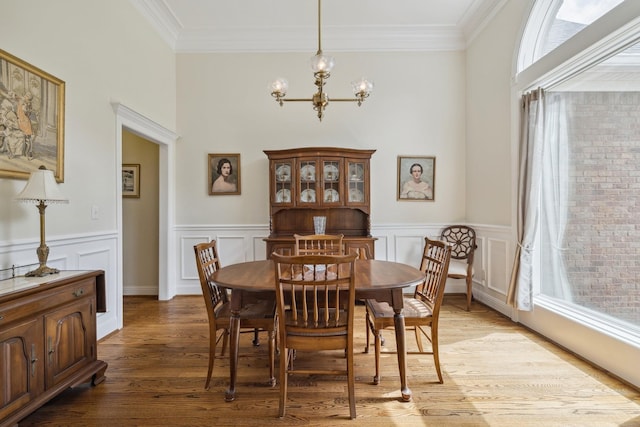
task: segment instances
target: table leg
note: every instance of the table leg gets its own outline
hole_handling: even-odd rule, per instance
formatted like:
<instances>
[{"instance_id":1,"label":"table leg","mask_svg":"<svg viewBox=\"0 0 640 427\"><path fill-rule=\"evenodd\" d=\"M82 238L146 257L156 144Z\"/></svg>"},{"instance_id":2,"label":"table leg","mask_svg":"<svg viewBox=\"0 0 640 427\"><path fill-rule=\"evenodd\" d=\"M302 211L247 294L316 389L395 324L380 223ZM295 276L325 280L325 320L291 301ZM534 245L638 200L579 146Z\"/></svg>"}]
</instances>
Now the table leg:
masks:
<instances>
[{"instance_id":1,"label":"table leg","mask_svg":"<svg viewBox=\"0 0 640 427\"><path fill-rule=\"evenodd\" d=\"M237 375L238 355L240 328L240 300L242 299L239 291L232 291L232 297L230 323L230 378L229 387L225 394L225 401L230 402L235 401L235 390Z\"/></svg>"},{"instance_id":2,"label":"table leg","mask_svg":"<svg viewBox=\"0 0 640 427\"><path fill-rule=\"evenodd\" d=\"M401 309L396 309L394 312L394 320L397 348L397 352L399 372L401 383L401 393L403 401L408 402L412 400L412 393L407 384L407 375L406 354L405 331L405 326L404 317Z\"/></svg>"}]
</instances>

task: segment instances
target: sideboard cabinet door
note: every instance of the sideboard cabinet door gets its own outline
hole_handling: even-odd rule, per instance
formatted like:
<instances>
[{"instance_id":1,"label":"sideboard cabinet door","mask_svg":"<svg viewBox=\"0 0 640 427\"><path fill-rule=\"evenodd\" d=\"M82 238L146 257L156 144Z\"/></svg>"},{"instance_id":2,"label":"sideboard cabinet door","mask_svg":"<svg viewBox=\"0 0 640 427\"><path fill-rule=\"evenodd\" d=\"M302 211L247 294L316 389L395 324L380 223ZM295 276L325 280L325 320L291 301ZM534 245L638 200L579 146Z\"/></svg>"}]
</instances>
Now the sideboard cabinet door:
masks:
<instances>
[{"instance_id":1,"label":"sideboard cabinet door","mask_svg":"<svg viewBox=\"0 0 640 427\"><path fill-rule=\"evenodd\" d=\"M46 388L52 387L84 367L88 361L95 357L95 351L94 347L95 339L94 313L95 299L91 298L85 298L56 310L45 315L46 359Z\"/></svg>"},{"instance_id":2,"label":"sideboard cabinet door","mask_svg":"<svg viewBox=\"0 0 640 427\"><path fill-rule=\"evenodd\" d=\"M42 322L38 319L34 319L0 331L0 385L0 419L22 407L31 401L43 391L43 373L44 361L41 342L42 330Z\"/></svg>"}]
</instances>

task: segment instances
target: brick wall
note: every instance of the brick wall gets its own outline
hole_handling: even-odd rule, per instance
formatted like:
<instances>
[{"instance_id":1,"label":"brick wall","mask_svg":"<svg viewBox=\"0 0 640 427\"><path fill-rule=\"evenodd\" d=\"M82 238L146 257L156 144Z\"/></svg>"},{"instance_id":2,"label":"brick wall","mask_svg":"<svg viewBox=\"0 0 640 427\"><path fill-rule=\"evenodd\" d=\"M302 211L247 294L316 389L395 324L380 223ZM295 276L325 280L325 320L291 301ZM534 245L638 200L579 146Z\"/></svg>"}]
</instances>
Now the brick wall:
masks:
<instances>
[{"instance_id":1,"label":"brick wall","mask_svg":"<svg viewBox=\"0 0 640 427\"><path fill-rule=\"evenodd\" d=\"M569 151L569 180L568 221L563 245L564 261L567 276L575 303L612 315L640 326L640 92L585 92L566 94L569 113L570 146Z\"/></svg>"}]
</instances>

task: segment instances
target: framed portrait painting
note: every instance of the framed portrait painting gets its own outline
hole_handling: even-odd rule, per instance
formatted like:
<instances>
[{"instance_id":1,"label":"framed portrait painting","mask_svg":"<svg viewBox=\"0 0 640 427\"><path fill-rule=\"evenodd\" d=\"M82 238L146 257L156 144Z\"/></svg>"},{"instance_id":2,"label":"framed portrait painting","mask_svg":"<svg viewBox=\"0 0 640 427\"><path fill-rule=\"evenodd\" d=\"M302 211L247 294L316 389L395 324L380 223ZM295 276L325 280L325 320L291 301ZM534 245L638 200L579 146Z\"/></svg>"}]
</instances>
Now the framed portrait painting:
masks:
<instances>
[{"instance_id":1,"label":"framed portrait painting","mask_svg":"<svg viewBox=\"0 0 640 427\"><path fill-rule=\"evenodd\" d=\"M241 195L241 183L240 154L208 154L208 163L207 186L209 195Z\"/></svg>"},{"instance_id":2,"label":"framed portrait painting","mask_svg":"<svg viewBox=\"0 0 640 427\"><path fill-rule=\"evenodd\" d=\"M65 82L39 69L0 49L0 177L8 177L28 180L30 173L42 166L53 172L57 182L64 182L64 124Z\"/></svg>"},{"instance_id":3,"label":"framed portrait painting","mask_svg":"<svg viewBox=\"0 0 640 427\"><path fill-rule=\"evenodd\" d=\"M435 157L421 156L398 156L398 170L397 199L403 201L434 201L435 193Z\"/></svg>"},{"instance_id":4,"label":"framed portrait painting","mask_svg":"<svg viewBox=\"0 0 640 427\"><path fill-rule=\"evenodd\" d=\"M126 198L140 198L140 164L122 164L122 196Z\"/></svg>"}]
</instances>

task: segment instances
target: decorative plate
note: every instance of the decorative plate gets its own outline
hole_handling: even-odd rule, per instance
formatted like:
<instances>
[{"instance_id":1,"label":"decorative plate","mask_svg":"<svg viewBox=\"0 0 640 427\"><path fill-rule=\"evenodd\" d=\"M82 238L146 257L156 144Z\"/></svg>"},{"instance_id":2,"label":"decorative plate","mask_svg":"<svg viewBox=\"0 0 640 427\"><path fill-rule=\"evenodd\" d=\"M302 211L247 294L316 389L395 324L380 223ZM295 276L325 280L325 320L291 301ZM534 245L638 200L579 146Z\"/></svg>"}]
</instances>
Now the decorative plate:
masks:
<instances>
[{"instance_id":1,"label":"decorative plate","mask_svg":"<svg viewBox=\"0 0 640 427\"><path fill-rule=\"evenodd\" d=\"M289 165L285 164L283 165L282 165L276 169L276 180L280 182L289 182L291 177L291 169Z\"/></svg>"},{"instance_id":2,"label":"decorative plate","mask_svg":"<svg viewBox=\"0 0 640 427\"><path fill-rule=\"evenodd\" d=\"M315 203L316 199L316 195L315 190L311 189L307 189L303 191L302 192L300 196L302 202L311 203Z\"/></svg>"},{"instance_id":3,"label":"decorative plate","mask_svg":"<svg viewBox=\"0 0 640 427\"><path fill-rule=\"evenodd\" d=\"M290 203L291 201L291 194L289 189L280 189L276 194L276 202L279 203Z\"/></svg>"},{"instance_id":4,"label":"decorative plate","mask_svg":"<svg viewBox=\"0 0 640 427\"><path fill-rule=\"evenodd\" d=\"M333 182L338 181L339 177L339 171L337 167L332 164L328 164L324 166L324 180L327 181Z\"/></svg>"},{"instance_id":5,"label":"decorative plate","mask_svg":"<svg viewBox=\"0 0 640 427\"><path fill-rule=\"evenodd\" d=\"M301 168L300 172L301 180L304 181L315 181L316 177L315 166L311 165L306 165Z\"/></svg>"},{"instance_id":6,"label":"decorative plate","mask_svg":"<svg viewBox=\"0 0 640 427\"><path fill-rule=\"evenodd\" d=\"M364 200L364 196L362 192L358 189L357 188L353 188L349 190L349 201L352 202L363 202Z\"/></svg>"},{"instance_id":7,"label":"decorative plate","mask_svg":"<svg viewBox=\"0 0 640 427\"><path fill-rule=\"evenodd\" d=\"M332 189L327 189L329 190L325 190L324 199L325 202L339 202L340 198L339 194L336 190Z\"/></svg>"},{"instance_id":8,"label":"decorative plate","mask_svg":"<svg viewBox=\"0 0 640 427\"><path fill-rule=\"evenodd\" d=\"M350 164L349 169L349 179L352 181L360 181L363 179L364 175L364 170L362 165L361 164L353 163L355 164Z\"/></svg>"}]
</instances>

